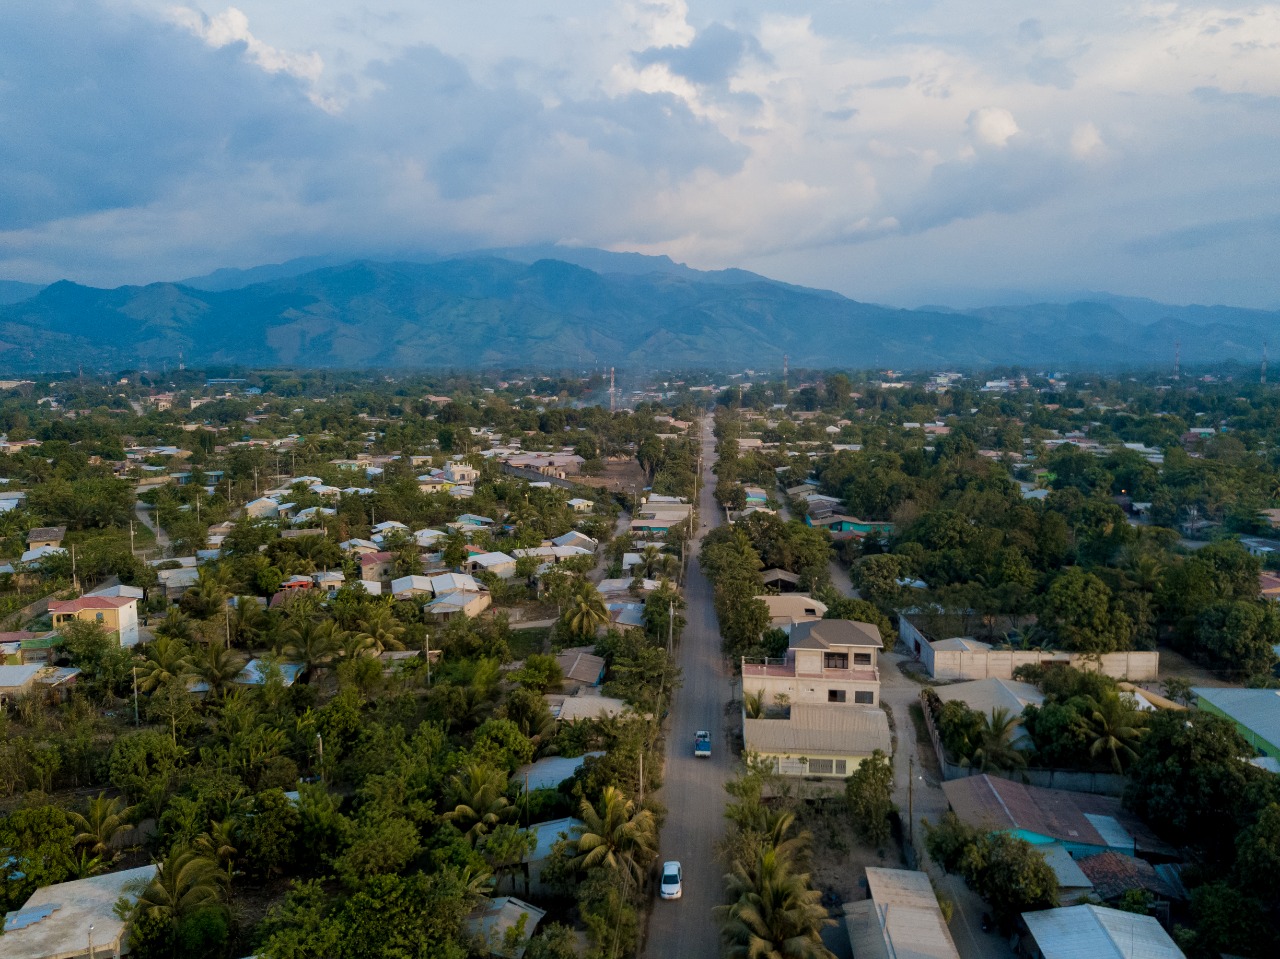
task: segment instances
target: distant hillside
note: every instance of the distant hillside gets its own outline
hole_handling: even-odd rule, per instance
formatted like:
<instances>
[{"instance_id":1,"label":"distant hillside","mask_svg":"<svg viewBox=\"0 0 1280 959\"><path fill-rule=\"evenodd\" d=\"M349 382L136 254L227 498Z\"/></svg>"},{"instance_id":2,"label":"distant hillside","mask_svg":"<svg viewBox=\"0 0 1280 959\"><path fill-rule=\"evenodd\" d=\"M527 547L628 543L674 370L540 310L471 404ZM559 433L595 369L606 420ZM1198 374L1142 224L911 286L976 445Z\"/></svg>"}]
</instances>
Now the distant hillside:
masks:
<instances>
[{"instance_id":1,"label":"distant hillside","mask_svg":"<svg viewBox=\"0 0 1280 959\"><path fill-rule=\"evenodd\" d=\"M6 305L19 302L35 295L44 288L39 285L14 281L0 280L0 305Z\"/></svg>"},{"instance_id":2,"label":"distant hillside","mask_svg":"<svg viewBox=\"0 0 1280 959\"><path fill-rule=\"evenodd\" d=\"M1164 313L1126 303L1081 302L959 311L892 309L776 282L742 271L702 273L660 257L552 249L591 263L592 268L549 257L522 263L528 254L455 256L426 263L352 262L292 273L306 261L249 271L221 271L198 281L214 289L169 282L104 291L61 281L20 302L0 306L0 370L24 371L87 366L114 369L174 362L180 350L189 363L362 368L521 366L562 367L599 363L635 368L780 364L784 352L794 366L978 367L999 364L1129 367L1170 364L1175 340L1181 340L1183 362L1256 359L1262 340L1280 331L1280 313L1214 308L1170 308Z\"/></svg>"}]
</instances>

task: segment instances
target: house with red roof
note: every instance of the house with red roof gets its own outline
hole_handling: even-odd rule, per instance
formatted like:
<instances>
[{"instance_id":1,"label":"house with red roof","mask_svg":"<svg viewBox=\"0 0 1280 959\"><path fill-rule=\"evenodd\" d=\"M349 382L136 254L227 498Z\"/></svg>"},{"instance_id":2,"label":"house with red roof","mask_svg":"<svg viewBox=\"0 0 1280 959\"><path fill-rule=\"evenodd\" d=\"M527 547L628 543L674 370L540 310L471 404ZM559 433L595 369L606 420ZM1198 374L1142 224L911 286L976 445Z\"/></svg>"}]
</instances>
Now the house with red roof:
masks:
<instances>
[{"instance_id":1,"label":"house with red roof","mask_svg":"<svg viewBox=\"0 0 1280 959\"><path fill-rule=\"evenodd\" d=\"M137 609L137 599L132 597L89 595L67 601L50 601L49 608L55 630L73 621L97 622L108 632L116 635L121 646L132 647L139 643L139 633Z\"/></svg>"}]
</instances>

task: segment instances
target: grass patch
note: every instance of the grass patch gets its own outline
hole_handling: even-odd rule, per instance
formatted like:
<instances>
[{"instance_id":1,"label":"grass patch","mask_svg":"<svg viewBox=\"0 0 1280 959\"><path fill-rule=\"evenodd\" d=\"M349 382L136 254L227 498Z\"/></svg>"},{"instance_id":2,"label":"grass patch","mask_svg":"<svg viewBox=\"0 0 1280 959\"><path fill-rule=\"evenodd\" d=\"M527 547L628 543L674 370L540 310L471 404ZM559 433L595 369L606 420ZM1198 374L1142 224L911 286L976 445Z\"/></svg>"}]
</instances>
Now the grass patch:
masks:
<instances>
[{"instance_id":1,"label":"grass patch","mask_svg":"<svg viewBox=\"0 0 1280 959\"><path fill-rule=\"evenodd\" d=\"M509 635L508 644L514 659L519 660L524 660L531 654L542 653L548 641L552 631L552 627L538 627L527 629L512 629Z\"/></svg>"}]
</instances>

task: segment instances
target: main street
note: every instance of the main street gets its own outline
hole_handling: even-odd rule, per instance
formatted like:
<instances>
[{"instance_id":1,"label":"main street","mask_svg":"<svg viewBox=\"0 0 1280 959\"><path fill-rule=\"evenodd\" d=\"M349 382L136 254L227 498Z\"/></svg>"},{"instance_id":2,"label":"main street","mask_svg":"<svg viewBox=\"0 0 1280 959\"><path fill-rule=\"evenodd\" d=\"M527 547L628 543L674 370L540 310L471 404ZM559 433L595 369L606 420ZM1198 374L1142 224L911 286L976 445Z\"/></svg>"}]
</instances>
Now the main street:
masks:
<instances>
[{"instance_id":1,"label":"main street","mask_svg":"<svg viewBox=\"0 0 1280 959\"><path fill-rule=\"evenodd\" d=\"M722 901L724 867L716 858L716 847L724 832L723 812L726 796L722 787L732 774L736 757L731 754L726 741L726 706L732 695L729 673L722 652L711 587L697 563L703 530L697 530L689 558L685 592L687 624L677 657L684 681L671 706L663 787L659 794L669 813L661 835L660 860L681 860L684 874L684 899L654 902L644 954L653 959L712 959L721 953L719 929L711 910ZM699 506L700 520L710 529L721 524L721 513L713 497L714 442L710 417L704 419L702 431L702 479ZM693 757L693 736L701 728L712 733L712 757L700 759Z\"/></svg>"}]
</instances>

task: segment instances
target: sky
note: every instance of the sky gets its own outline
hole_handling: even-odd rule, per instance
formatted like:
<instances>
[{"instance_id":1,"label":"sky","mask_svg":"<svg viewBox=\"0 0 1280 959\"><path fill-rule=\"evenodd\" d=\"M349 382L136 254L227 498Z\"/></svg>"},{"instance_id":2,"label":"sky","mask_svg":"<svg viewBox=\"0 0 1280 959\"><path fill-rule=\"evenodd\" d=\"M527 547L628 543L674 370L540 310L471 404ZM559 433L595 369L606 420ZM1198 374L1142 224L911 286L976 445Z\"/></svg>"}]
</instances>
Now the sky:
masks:
<instances>
[{"instance_id":1,"label":"sky","mask_svg":"<svg viewBox=\"0 0 1280 959\"><path fill-rule=\"evenodd\" d=\"M100 286L151 282L314 255L397 257L546 242L666 255L700 269L737 267L875 302L966 306L1027 295L1067 297L1092 289L1175 302L1278 307L1280 291L1280 3L1170 3L1117 0L752 0L235 0L4 0L0 5L0 278L42 283L64 278Z\"/></svg>"}]
</instances>

